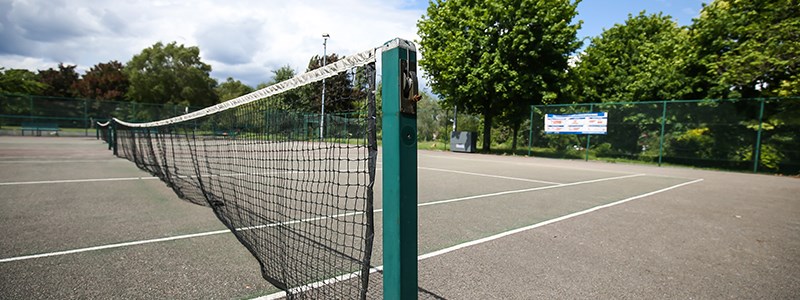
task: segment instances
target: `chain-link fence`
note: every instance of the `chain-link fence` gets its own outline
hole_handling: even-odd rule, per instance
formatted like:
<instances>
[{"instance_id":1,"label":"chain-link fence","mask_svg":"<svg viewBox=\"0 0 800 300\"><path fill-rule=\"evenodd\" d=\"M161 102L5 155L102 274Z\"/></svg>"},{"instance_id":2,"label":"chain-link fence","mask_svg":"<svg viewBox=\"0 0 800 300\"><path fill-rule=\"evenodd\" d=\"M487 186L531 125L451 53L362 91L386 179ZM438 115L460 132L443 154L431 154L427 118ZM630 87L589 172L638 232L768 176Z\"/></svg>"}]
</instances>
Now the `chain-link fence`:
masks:
<instances>
[{"instance_id":1,"label":"chain-link fence","mask_svg":"<svg viewBox=\"0 0 800 300\"><path fill-rule=\"evenodd\" d=\"M0 94L0 134L13 135L22 134L22 128L45 125L58 127L59 135L84 136L94 135L95 121L107 121L111 116L135 122L144 122L168 118L196 110L200 108L169 104L156 104L100 100L24 95Z\"/></svg>"},{"instance_id":2,"label":"chain-link fence","mask_svg":"<svg viewBox=\"0 0 800 300\"><path fill-rule=\"evenodd\" d=\"M528 141L529 155L587 159L626 159L650 162L660 164L664 163L713 168L794 174L800 174L800 97L788 98L743 99L733 100L689 100L553 105L542 105L532 106ZM544 134L544 119L547 114L570 114L588 112L608 112L607 135Z\"/></svg>"}]
</instances>

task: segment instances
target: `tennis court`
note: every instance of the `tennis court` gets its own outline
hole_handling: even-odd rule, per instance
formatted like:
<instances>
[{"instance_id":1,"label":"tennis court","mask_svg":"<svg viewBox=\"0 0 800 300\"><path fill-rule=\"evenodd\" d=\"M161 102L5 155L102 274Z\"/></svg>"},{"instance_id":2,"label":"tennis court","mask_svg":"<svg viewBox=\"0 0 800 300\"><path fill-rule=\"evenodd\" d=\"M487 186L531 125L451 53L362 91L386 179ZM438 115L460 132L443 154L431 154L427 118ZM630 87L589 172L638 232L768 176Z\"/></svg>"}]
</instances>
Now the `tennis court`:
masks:
<instances>
[{"instance_id":1,"label":"tennis court","mask_svg":"<svg viewBox=\"0 0 800 300\"><path fill-rule=\"evenodd\" d=\"M629 298L750 298L791 299L800 294L800 184L797 178L638 165L425 151L419 151L419 297L436 299ZM244 299L265 296L279 292L262 278L258 262L217 219L211 209L180 200L168 186L128 161L114 157L103 143L92 138L0 137L0 230L4 239L0 248L1 299L98 298ZM382 266L381 160L379 155L375 188L375 238L372 265ZM370 297L381 297L381 274L374 272L370 279Z\"/></svg>"}]
</instances>

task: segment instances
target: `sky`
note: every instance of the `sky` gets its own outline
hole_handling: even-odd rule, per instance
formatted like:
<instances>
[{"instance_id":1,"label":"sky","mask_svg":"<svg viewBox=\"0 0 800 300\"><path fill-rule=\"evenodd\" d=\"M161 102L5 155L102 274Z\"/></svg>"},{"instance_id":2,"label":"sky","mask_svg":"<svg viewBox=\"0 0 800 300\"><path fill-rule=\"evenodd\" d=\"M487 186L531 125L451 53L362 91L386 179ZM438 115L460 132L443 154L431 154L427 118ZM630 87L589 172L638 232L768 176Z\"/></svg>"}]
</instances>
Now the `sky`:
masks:
<instances>
[{"instance_id":1,"label":"sky","mask_svg":"<svg viewBox=\"0 0 800 300\"><path fill-rule=\"evenodd\" d=\"M78 72L82 74L95 64L114 60L125 63L144 49L160 41L199 47L202 61L212 66L211 76L221 82L230 76L251 86L269 81L276 69L288 65L300 73L304 72L310 58L323 53L323 33L329 34L326 52L347 55L376 47L396 37L418 41L416 24L427 8L428 0L295 0L287 1L265 0L231 0L225 1L189 0L0 0L0 67L39 70L57 67L58 63L77 65ZM644 10L650 13L662 12L673 17L681 25L689 25L699 14L704 0L584 0L578 4L578 20L584 20L578 38L594 37L618 23L624 23L630 13L635 15Z\"/></svg>"}]
</instances>

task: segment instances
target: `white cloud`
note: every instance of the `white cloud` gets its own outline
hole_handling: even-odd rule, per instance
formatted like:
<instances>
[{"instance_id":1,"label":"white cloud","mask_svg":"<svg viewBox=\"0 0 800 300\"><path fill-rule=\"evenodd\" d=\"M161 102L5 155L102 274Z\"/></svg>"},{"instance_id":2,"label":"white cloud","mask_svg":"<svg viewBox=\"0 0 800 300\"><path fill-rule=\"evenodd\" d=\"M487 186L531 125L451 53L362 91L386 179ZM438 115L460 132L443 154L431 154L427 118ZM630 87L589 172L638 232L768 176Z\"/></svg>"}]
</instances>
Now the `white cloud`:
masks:
<instances>
[{"instance_id":1,"label":"white cloud","mask_svg":"<svg viewBox=\"0 0 800 300\"><path fill-rule=\"evenodd\" d=\"M54 67L60 62L77 64L80 73L98 63L116 60L125 63L144 49L159 41L167 43L174 41L187 46L199 46L203 60L212 65L212 76L221 81L230 76L252 85L269 80L272 70L287 64L303 73L311 56L322 54L322 33L329 33L328 52L347 55L378 46L396 36L412 40L417 39L416 22L424 12L423 4L406 0L382 2L363 0L317 1L309 0L281 1L263 1L253 0L218 2L209 0L187 1L151 1L35 0L31 1L11 0L0 4L0 37L6 45L0 47L0 66L8 68L44 69Z\"/></svg>"}]
</instances>

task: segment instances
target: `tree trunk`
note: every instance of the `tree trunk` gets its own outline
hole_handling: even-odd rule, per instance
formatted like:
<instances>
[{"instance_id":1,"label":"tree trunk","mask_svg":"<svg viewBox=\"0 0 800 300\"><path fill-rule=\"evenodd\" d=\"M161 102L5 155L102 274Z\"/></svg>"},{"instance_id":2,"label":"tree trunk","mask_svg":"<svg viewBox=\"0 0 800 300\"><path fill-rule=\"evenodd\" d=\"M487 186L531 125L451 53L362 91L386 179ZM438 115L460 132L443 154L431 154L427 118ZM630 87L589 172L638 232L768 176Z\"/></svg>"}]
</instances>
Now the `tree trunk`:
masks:
<instances>
[{"instance_id":1,"label":"tree trunk","mask_svg":"<svg viewBox=\"0 0 800 300\"><path fill-rule=\"evenodd\" d=\"M492 119L493 117L491 113L491 109L487 106L484 110L484 118L483 139L483 143L482 152L487 153L491 150L491 135Z\"/></svg>"},{"instance_id":2,"label":"tree trunk","mask_svg":"<svg viewBox=\"0 0 800 300\"><path fill-rule=\"evenodd\" d=\"M513 123L513 128L512 147L512 151L517 151L518 135L521 124L521 121L516 119Z\"/></svg>"}]
</instances>

